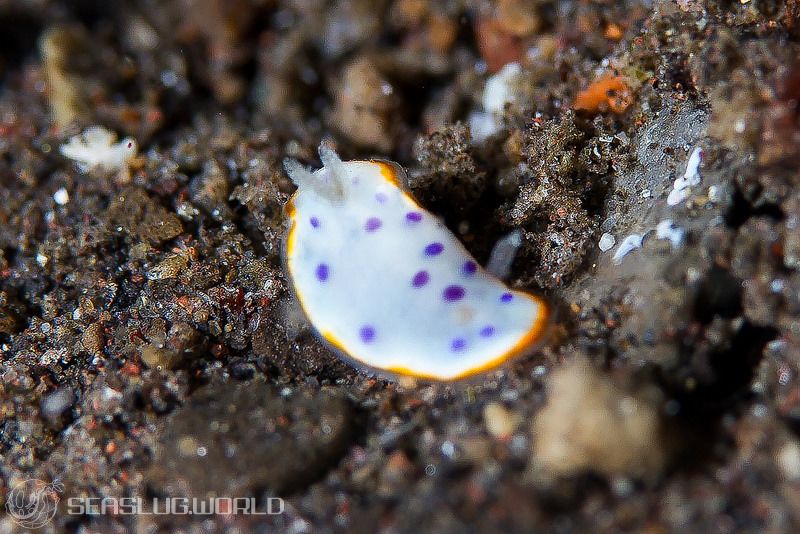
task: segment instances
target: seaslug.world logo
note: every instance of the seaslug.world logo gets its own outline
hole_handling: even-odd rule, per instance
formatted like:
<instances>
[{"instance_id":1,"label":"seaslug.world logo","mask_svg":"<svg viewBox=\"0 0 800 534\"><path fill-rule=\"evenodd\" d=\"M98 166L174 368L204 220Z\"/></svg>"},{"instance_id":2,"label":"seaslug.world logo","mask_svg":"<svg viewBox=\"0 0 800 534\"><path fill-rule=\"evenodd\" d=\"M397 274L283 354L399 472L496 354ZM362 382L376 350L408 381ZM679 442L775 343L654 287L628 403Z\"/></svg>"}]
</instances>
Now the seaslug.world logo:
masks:
<instances>
[{"instance_id":1,"label":"seaslug.world logo","mask_svg":"<svg viewBox=\"0 0 800 534\"><path fill-rule=\"evenodd\" d=\"M7 497L6 510L14 522L23 528L30 529L36 529L42 527L52 520L55 515L60 498L59 494L63 492L63 486L58 479L49 484L37 479L29 479L14 485Z\"/></svg>"}]
</instances>

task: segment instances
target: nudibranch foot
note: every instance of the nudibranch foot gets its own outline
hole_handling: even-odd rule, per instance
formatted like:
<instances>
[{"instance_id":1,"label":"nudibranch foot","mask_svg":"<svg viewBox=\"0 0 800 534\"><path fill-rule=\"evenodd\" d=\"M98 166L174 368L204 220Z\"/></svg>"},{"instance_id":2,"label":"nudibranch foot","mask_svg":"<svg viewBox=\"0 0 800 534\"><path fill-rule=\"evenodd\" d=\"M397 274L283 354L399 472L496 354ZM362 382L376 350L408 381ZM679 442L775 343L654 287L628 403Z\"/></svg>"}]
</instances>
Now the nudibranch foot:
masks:
<instances>
[{"instance_id":1,"label":"nudibranch foot","mask_svg":"<svg viewBox=\"0 0 800 534\"><path fill-rule=\"evenodd\" d=\"M436 380L451 380L466 377L494 368L514 356L532 350L543 338L550 309L540 297L509 289L496 275L507 274L522 237L517 231L501 240L493 253L488 269L481 268L460 242L436 217L422 208L402 186L402 169L394 163L376 160L343 162L328 145L320 145L321 169L311 172L292 159L285 162L286 171L298 189L287 205L290 227L285 244L285 258L290 280L303 311L321 337L352 360L376 370Z\"/></svg>"}]
</instances>

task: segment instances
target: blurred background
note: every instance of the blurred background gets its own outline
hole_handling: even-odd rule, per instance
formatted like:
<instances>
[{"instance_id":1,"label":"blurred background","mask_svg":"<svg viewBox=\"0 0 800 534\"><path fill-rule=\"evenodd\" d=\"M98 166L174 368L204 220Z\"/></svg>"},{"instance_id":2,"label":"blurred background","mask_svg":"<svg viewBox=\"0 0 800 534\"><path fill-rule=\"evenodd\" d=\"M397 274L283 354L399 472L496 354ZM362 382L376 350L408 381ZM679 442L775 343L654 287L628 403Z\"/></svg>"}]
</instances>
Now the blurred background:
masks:
<instances>
[{"instance_id":1,"label":"blurred background","mask_svg":"<svg viewBox=\"0 0 800 534\"><path fill-rule=\"evenodd\" d=\"M0 501L7 504L29 478L54 507L39 529L46 532L241 532L426 531L687 532L794 531L800 522L800 194L797 189L800 140L800 5L797 1L611 0L258 0L96 1L0 0ZM499 238L518 229L524 240L512 269L510 285L544 295L557 316L541 349L464 383L399 382L343 362L315 337L293 298L282 264L283 207L294 188L280 165L287 155L317 168L317 146L325 139L346 159L383 156L407 168L407 189L454 232L481 263ZM283 512L268 516L223 511L209 516L128 514L119 503L129 499L250 497L264 510L272 498L283 498ZM69 499L108 499L104 513L69 513ZM0 532L25 528L9 509Z\"/></svg>"}]
</instances>

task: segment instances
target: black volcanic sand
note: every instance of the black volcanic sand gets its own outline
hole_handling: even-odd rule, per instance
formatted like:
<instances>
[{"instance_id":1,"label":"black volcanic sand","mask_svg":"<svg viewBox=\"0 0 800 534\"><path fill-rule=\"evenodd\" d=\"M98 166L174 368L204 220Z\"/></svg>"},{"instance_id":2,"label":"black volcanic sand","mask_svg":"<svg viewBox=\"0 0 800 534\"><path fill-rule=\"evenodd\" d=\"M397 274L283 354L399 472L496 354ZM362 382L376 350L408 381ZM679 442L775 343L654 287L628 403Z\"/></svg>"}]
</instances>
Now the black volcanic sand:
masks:
<instances>
[{"instance_id":1,"label":"black volcanic sand","mask_svg":"<svg viewBox=\"0 0 800 534\"><path fill-rule=\"evenodd\" d=\"M800 3L796 0L703 1L395 0L201 0L128 2L12 0L0 4L0 505L14 485L29 478L63 483L61 505L47 529L54 532L490 532L673 532L794 531L800 528L800 66ZM383 156L407 168L409 189L484 263L497 239L519 228L524 242L512 268L511 285L545 295L556 315L548 341L540 350L480 377L453 384L387 380L341 361L315 338L293 299L279 253L285 225L282 207L294 189L280 165L287 156L318 167L316 147L326 138L345 159ZM69 515L67 497L213 497L284 498L284 514L273 516ZM58 150L70 138L93 124L137 140L139 155L123 170L81 169ZM522 64L495 134L485 139L471 130L487 78L511 60ZM665 201L695 149L702 149L701 181L674 207ZM619 245L630 235L642 236L642 247L613 262ZM598 244L606 232L618 246L602 252ZM591 84L616 76L612 93ZM0 532L19 528L3 516ZM590 86L597 102L585 104Z\"/></svg>"}]
</instances>

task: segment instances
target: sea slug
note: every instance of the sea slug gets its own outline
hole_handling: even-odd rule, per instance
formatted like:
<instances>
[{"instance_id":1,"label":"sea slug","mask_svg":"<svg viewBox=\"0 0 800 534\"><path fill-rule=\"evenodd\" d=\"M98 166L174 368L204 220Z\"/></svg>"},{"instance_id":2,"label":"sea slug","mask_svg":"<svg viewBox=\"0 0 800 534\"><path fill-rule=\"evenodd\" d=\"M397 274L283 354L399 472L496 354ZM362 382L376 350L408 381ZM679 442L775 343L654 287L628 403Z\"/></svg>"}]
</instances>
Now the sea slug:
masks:
<instances>
[{"instance_id":1,"label":"sea slug","mask_svg":"<svg viewBox=\"0 0 800 534\"><path fill-rule=\"evenodd\" d=\"M353 361L384 372L438 380L451 380L465 377L493 368L519 353L531 350L543 337L549 313L548 305L540 298L524 292L511 290L496 276L480 266L441 221L420 206L403 187L404 170L397 164L379 160L343 162L325 143L319 148L323 167L312 173L295 160L285 160L286 171L298 189L285 208L291 224L285 243L285 259L292 286L304 312L323 339ZM501 240L500 253L489 262L495 272L507 270L509 261L497 261L497 256L508 256L509 247L520 244L519 236Z\"/></svg>"}]
</instances>

